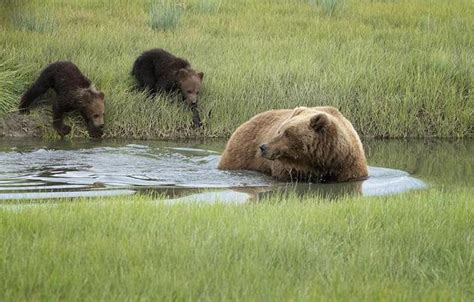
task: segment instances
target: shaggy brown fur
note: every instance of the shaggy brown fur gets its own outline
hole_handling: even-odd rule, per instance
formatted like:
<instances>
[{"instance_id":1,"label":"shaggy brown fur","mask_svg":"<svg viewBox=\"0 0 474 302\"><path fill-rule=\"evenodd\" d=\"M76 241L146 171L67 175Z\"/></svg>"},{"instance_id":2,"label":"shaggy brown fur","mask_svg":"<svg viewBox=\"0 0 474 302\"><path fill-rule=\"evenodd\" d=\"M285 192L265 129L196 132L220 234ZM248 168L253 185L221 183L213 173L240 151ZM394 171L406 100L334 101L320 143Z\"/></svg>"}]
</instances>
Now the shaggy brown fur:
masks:
<instances>
[{"instance_id":1,"label":"shaggy brown fur","mask_svg":"<svg viewBox=\"0 0 474 302\"><path fill-rule=\"evenodd\" d=\"M29 107L34 101L37 98L51 88L56 92L56 98L53 102L53 126L58 133L62 137L70 133L71 128L64 124L64 117L65 113L76 110L80 112L85 121L90 137L101 137L103 133L105 105L104 98L104 94L96 89L88 78L84 76L76 65L68 61L58 61L47 66L41 73L39 77L25 93L22 97L19 107L20 112L25 113L29 112Z\"/></svg>"},{"instance_id":2,"label":"shaggy brown fur","mask_svg":"<svg viewBox=\"0 0 474 302\"><path fill-rule=\"evenodd\" d=\"M299 107L292 110L272 110L259 114L239 127L233 134L228 142L219 164L219 169L228 170L252 170L262 172L283 181L334 182L340 182L364 179L369 175L363 147L358 135L350 122L335 107L317 107L311 108Z\"/></svg>"},{"instance_id":3,"label":"shaggy brown fur","mask_svg":"<svg viewBox=\"0 0 474 302\"><path fill-rule=\"evenodd\" d=\"M181 93L183 99L191 109L193 113L193 123L195 127L201 127L201 121L198 110L198 97L201 89L202 81L204 76L203 72L198 72L191 68L190 63L184 59L176 57L170 53L162 49L151 49L141 54L134 63L132 74L137 80L139 88L147 91L152 97L157 93L170 93L177 92Z\"/></svg>"}]
</instances>

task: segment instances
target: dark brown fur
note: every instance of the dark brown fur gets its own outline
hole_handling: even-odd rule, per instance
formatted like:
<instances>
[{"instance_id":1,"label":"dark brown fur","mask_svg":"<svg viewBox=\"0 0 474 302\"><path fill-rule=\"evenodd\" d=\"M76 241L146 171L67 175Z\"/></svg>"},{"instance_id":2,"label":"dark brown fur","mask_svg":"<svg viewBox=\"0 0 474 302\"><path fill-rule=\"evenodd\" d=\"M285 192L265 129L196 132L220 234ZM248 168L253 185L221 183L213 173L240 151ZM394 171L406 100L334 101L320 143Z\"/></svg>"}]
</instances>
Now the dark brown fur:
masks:
<instances>
[{"instance_id":1,"label":"dark brown fur","mask_svg":"<svg viewBox=\"0 0 474 302\"><path fill-rule=\"evenodd\" d=\"M198 97L200 92L204 74L196 71L192 69L190 63L184 59L176 57L170 53L162 49L151 49L141 54L134 63L132 74L136 79L138 84L138 88L147 91L152 97L157 93L170 93L179 92L193 112L193 122L195 127L201 127L201 122L198 110Z\"/></svg>"},{"instance_id":2,"label":"dark brown fur","mask_svg":"<svg viewBox=\"0 0 474 302\"><path fill-rule=\"evenodd\" d=\"M71 128L64 124L64 117L65 113L73 111L79 111L85 121L90 137L101 137L103 133L105 104L104 99L104 94L96 90L89 79L83 75L77 66L71 62L67 61L58 61L47 66L41 73L39 77L24 94L21 99L19 107L20 112L25 113L29 112L29 106L40 96L51 88L56 92L56 97L52 104L53 110L53 126L60 136L64 136L70 133Z\"/></svg>"}]
</instances>

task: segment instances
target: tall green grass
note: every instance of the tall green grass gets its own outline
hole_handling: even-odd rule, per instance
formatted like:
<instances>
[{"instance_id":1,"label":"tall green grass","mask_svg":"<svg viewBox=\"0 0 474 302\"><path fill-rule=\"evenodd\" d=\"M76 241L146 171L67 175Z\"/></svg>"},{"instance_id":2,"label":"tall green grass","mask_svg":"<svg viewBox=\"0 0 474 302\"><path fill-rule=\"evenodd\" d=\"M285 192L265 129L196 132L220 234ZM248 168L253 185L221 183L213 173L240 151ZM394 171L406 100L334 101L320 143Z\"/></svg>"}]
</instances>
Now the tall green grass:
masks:
<instances>
[{"instance_id":1,"label":"tall green grass","mask_svg":"<svg viewBox=\"0 0 474 302\"><path fill-rule=\"evenodd\" d=\"M9 61L0 62L0 116L3 114L14 111L19 100L18 96L22 91L22 87L17 83L24 81L22 74L18 66L12 66Z\"/></svg>"},{"instance_id":2,"label":"tall green grass","mask_svg":"<svg viewBox=\"0 0 474 302\"><path fill-rule=\"evenodd\" d=\"M195 7L198 12L209 13L218 13L223 1L221 0L198 0L196 4L195 2Z\"/></svg>"},{"instance_id":3,"label":"tall green grass","mask_svg":"<svg viewBox=\"0 0 474 302\"><path fill-rule=\"evenodd\" d=\"M335 13L343 7L345 0L309 0L309 4L320 6L322 10L326 15L331 16L335 15Z\"/></svg>"},{"instance_id":4,"label":"tall green grass","mask_svg":"<svg viewBox=\"0 0 474 302\"><path fill-rule=\"evenodd\" d=\"M154 30L161 30L165 31L174 29L178 26L182 13L182 9L173 1L169 1L161 0L161 2L157 2L153 4L150 9L150 19L149 23L151 28Z\"/></svg>"},{"instance_id":5,"label":"tall green grass","mask_svg":"<svg viewBox=\"0 0 474 302\"><path fill-rule=\"evenodd\" d=\"M337 16L315 13L323 4L312 5L307 1L222 1L216 14L203 13L196 8L197 0L179 2L181 18L172 30L152 30L150 23L150 11L150 7L159 2L139 1L73 1L33 0L28 5L47 10L57 25L52 32L36 32L20 30L11 25L0 29L0 60L8 60L20 65L31 66L7 93L19 98L22 89L31 83L46 64L62 59L72 60L106 93L108 117L106 135L110 137L152 138L197 136L202 137L227 136L240 124L259 112L270 109L303 106L332 105L338 107L353 123L361 135L383 137L472 137L474 132L474 101L472 90L474 65L472 58L474 39L474 7L469 0L449 2L439 0L389 1L344 1L344 9L337 10ZM133 61L143 50L159 46L189 60L195 68L206 72L200 106L205 120L203 130L191 130L191 112L162 96L151 102L132 90L134 82L130 74Z\"/></svg>"},{"instance_id":6,"label":"tall green grass","mask_svg":"<svg viewBox=\"0 0 474 302\"><path fill-rule=\"evenodd\" d=\"M317 300L356 301L390 300L397 301L472 301L474 294L472 287L474 281L473 252L474 207L471 188L457 191L432 190L378 198L349 197L330 202L318 197L281 199L275 198L262 203L237 206L185 204L171 206L151 201L145 197L122 197L103 200L66 200L62 203L22 209L0 209L0 301L34 300L152 300L157 301L172 300L313 301Z\"/></svg>"},{"instance_id":7,"label":"tall green grass","mask_svg":"<svg viewBox=\"0 0 474 302\"><path fill-rule=\"evenodd\" d=\"M21 30L41 33L46 32L51 32L57 27L56 23L54 19L47 11L37 12L29 12L25 10L16 13L10 16L11 22L15 28Z\"/></svg>"}]
</instances>

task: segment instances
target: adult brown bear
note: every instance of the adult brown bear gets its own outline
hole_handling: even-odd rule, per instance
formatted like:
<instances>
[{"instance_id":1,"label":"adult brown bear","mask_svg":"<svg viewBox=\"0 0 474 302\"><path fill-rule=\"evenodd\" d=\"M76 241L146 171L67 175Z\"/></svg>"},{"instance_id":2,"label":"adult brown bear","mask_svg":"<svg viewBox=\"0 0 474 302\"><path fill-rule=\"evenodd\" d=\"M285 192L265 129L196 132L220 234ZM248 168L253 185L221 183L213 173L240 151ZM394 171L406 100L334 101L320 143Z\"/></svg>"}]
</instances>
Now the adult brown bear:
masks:
<instances>
[{"instance_id":1,"label":"adult brown bear","mask_svg":"<svg viewBox=\"0 0 474 302\"><path fill-rule=\"evenodd\" d=\"M71 129L69 126L64 124L64 117L65 113L76 110L79 111L85 121L90 136L97 138L103 136L105 107L104 94L96 89L90 80L84 76L76 65L68 61L58 61L47 66L41 73L39 77L24 94L21 99L19 107L20 112L25 113L29 112L29 106L41 95L51 88L56 92L56 97L52 104L53 110L53 127L58 133L62 137L70 133Z\"/></svg>"},{"instance_id":2,"label":"adult brown bear","mask_svg":"<svg viewBox=\"0 0 474 302\"><path fill-rule=\"evenodd\" d=\"M162 49L151 49L141 54L134 63L132 71L132 75L136 78L139 88L146 91L152 96L158 93L166 93L179 92L184 100L193 112L193 124L195 128L201 127L201 121L198 109L198 98L201 88L204 75L203 72L198 72L193 69L187 60L177 57Z\"/></svg>"},{"instance_id":3,"label":"adult brown bear","mask_svg":"<svg viewBox=\"0 0 474 302\"><path fill-rule=\"evenodd\" d=\"M362 144L358 135L350 122L335 107L299 107L292 110L272 110L257 115L239 127L233 134L228 142L219 164L219 169L228 170L252 170L262 172L283 181L332 182L340 182L364 179L368 176L368 169Z\"/></svg>"}]
</instances>

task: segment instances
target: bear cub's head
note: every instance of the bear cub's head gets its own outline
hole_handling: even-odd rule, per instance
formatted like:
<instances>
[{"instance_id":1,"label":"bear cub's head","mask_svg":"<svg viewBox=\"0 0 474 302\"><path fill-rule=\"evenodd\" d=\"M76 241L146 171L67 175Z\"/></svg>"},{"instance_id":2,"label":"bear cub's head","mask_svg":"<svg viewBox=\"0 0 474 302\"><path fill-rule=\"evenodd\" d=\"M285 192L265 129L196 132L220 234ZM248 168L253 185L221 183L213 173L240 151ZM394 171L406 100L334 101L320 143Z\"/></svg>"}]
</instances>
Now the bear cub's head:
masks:
<instances>
[{"instance_id":1,"label":"bear cub's head","mask_svg":"<svg viewBox=\"0 0 474 302\"><path fill-rule=\"evenodd\" d=\"M294 110L290 117L281 124L273 136L266 142L259 146L261 156L270 160L278 160L290 162L302 162L311 163L319 159L321 160L330 153L333 144L336 140L338 130L337 125L334 121L334 117L326 112L321 111L311 108L299 107Z\"/></svg>"},{"instance_id":2,"label":"bear cub's head","mask_svg":"<svg viewBox=\"0 0 474 302\"><path fill-rule=\"evenodd\" d=\"M183 98L190 107L195 107L198 101L198 97L201 89L204 73L202 72L197 72L192 69L183 68L176 71L177 81Z\"/></svg>"},{"instance_id":3,"label":"bear cub's head","mask_svg":"<svg viewBox=\"0 0 474 302\"><path fill-rule=\"evenodd\" d=\"M91 87L85 89L81 89L79 93L81 108L81 113L83 117L86 122L88 132L90 136L95 138L99 138L103 135L103 131L105 123L104 119L105 113L105 98L104 93L96 90L92 85Z\"/></svg>"}]
</instances>

